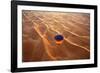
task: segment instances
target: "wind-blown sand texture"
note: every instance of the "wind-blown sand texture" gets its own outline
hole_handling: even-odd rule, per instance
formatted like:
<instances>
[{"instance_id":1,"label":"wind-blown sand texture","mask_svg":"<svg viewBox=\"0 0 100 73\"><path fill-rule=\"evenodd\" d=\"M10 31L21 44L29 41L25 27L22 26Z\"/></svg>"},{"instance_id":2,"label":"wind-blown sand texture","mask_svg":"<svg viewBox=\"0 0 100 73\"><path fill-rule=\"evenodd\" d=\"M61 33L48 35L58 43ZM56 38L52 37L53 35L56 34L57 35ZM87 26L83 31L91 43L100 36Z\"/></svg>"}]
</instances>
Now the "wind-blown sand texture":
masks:
<instances>
[{"instance_id":1,"label":"wind-blown sand texture","mask_svg":"<svg viewBox=\"0 0 100 73\"><path fill-rule=\"evenodd\" d=\"M23 10L22 13L22 47L22 61L25 62L45 61L65 60L70 60L85 59L89 59L90 57L90 15L87 13L81 13L61 12L55 12L37 11L27 10ZM56 34L61 34L64 38L63 43L58 45L55 40L54 38Z\"/></svg>"}]
</instances>

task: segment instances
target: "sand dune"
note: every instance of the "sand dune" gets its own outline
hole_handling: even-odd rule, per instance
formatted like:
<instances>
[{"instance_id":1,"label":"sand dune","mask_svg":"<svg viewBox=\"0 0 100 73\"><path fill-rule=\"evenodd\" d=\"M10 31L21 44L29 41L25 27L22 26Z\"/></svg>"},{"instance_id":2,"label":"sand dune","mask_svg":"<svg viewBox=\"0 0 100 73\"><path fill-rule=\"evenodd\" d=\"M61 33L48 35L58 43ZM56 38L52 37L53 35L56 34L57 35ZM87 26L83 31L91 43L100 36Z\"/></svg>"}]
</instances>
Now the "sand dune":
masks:
<instances>
[{"instance_id":1,"label":"sand dune","mask_svg":"<svg viewBox=\"0 0 100 73\"><path fill-rule=\"evenodd\" d=\"M64 13L60 12L51 12L37 11L33 11L23 10L22 13L23 23L22 21L23 28L22 32L23 44L23 62L28 62L41 61L45 61L62 60L70 60L85 59L89 59L90 57L90 23L90 15L87 13L74 13L68 12ZM64 38L63 43L62 43L59 45L57 44L55 39L54 38L57 34L61 34Z\"/></svg>"}]
</instances>

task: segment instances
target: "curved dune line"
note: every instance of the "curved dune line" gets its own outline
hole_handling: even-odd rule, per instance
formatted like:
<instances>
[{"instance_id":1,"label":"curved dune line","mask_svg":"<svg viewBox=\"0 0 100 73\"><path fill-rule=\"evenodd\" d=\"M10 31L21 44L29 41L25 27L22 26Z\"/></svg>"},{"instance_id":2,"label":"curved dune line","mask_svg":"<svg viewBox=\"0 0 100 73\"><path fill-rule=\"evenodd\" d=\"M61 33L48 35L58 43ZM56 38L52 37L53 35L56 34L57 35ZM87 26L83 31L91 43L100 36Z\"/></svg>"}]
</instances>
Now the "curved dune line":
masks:
<instances>
[{"instance_id":1,"label":"curved dune line","mask_svg":"<svg viewBox=\"0 0 100 73\"><path fill-rule=\"evenodd\" d=\"M53 26L49 25L44 22L44 19L40 18L39 19L41 22L42 23L49 29L53 29ZM55 32L60 33L58 31Z\"/></svg>"},{"instance_id":2,"label":"curved dune line","mask_svg":"<svg viewBox=\"0 0 100 73\"><path fill-rule=\"evenodd\" d=\"M76 44L70 41L65 38L64 38L68 43L69 41L69 43L82 48L87 51L90 52L88 49L82 46ZM53 30L54 30L54 29L53 28ZM57 30L56 29L56 31L57 31ZM60 33L60 32L59 31L59 33Z\"/></svg>"},{"instance_id":3,"label":"curved dune line","mask_svg":"<svg viewBox=\"0 0 100 73\"><path fill-rule=\"evenodd\" d=\"M73 45L80 47L89 52L90 52L88 49L80 45L78 45L72 42L65 38L64 38L66 41ZM52 28L52 30L56 32L62 34L60 32Z\"/></svg>"},{"instance_id":4,"label":"curved dune line","mask_svg":"<svg viewBox=\"0 0 100 73\"><path fill-rule=\"evenodd\" d=\"M61 24L64 28L64 30L78 37L84 38L84 36L81 36L68 30L66 28L66 26L62 25L64 24ZM85 37L86 39L86 36Z\"/></svg>"},{"instance_id":5,"label":"curved dune line","mask_svg":"<svg viewBox=\"0 0 100 73\"><path fill-rule=\"evenodd\" d=\"M52 28L49 28L59 34L61 34L61 33L53 28L51 27L53 26L49 26Z\"/></svg>"},{"instance_id":6,"label":"curved dune line","mask_svg":"<svg viewBox=\"0 0 100 73\"><path fill-rule=\"evenodd\" d=\"M89 37L87 36L81 36L68 30L66 29L64 29L64 30L77 37L84 39L89 39Z\"/></svg>"},{"instance_id":7,"label":"curved dune line","mask_svg":"<svg viewBox=\"0 0 100 73\"><path fill-rule=\"evenodd\" d=\"M50 45L48 41L46 41L48 40L44 38L43 40L45 48L45 49L47 53L51 58L51 59L56 60L56 58L52 55L51 54L47 48L48 48L47 44Z\"/></svg>"},{"instance_id":8,"label":"curved dune line","mask_svg":"<svg viewBox=\"0 0 100 73\"><path fill-rule=\"evenodd\" d=\"M82 48L87 51L90 52L88 49L82 46L76 44L72 42L65 38L64 38L68 43L69 41L69 43ZM51 29L56 32L56 31L60 33L60 32L54 29Z\"/></svg>"},{"instance_id":9,"label":"curved dune line","mask_svg":"<svg viewBox=\"0 0 100 73\"><path fill-rule=\"evenodd\" d=\"M62 24L60 24L64 29L66 31L74 35L75 36L82 38L89 38L85 36L81 36L68 30L69 29L71 29ZM56 22L58 22L57 20Z\"/></svg>"},{"instance_id":10,"label":"curved dune line","mask_svg":"<svg viewBox=\"0 0 100 73\"><path fill-rule=\"evenodd\" d=\"M53 27L53 26L46 24L43 19L39 18L42 22L40 23L42 23L46 26L48 30L51 29L52 31ZM61 32L54 30L58 33L59 33ZM33 21L32 20L32 22L33 22Z\"/></svg>"},{"instance_id":11,"label":"curved dune line","mask_svg":"<svg viewBox=\"0 0 100 73\"><path fill-rule=\"evenodd\" d=\"M38 33L40 36L41 37L42 37L44 43L45 49L47 53L52 59L56 60L56 58L52 56L50 52L49 52L47 48L49 47L46 45L50 43L42 36L41 35L37 30L38 29L34 28Z\"/></svg>"},{"instance_id":12,"label":"curved dune line","mask_svg":"<svg viewBox=\"0 0 100 73\"><path fill-rule=\"evenodd\" d=\"M66 41L73 45L80 47L89 52L90 52L88 49L80 45L78 45L70 41L65 38L64 38ZM59 31L59 33L60 33L60 32Z\"/></svg>"},{"instance_id":13,"label":"curved dune line","mask_svg":"<svg viewBox=\"0 0 100 73\"><path fill-rule=\"evenodd\" d=\"M51 59L55 60L57 59L53 56L51 54L47 48L48 48L47 44L50 45L50 44L47 39L46 39L43 37L38 29L39 28L34 27L34 28L43 40L45 47L46 52L50 58L53 58Z\"/></svg>"},{"instance_id":14,"label":"curved dune line","mask_svg":"<svg viewBox=\"0 0 100 73\"><path fill-rule=\"evenodd\" d=\"M40 23L42 23L49 29L54 30L54 29L53 26L46 24L43 19L39 18L42 22ZM61 33L60 32L55 30L57 33Z\"/></svg>"},{"instance_id":15,"label":"curved dune line","mask_svg":"<svg viewBox=\"0 0 100 73\"><path fill-rule=\"evenodd\" d=\"M86 39L87 38L88 40L88 37L84 36L81 36L68 30L66 29L70 29L62 24L60 24L64 29L66 31L74 35L75 36ZM38 18L43 22L44 22L43 24L49 28L49 25L47 23L46 25L43 19L42 18ZM54 21L59 22L57 20ZM50 25L51 29L53 28L51 27Z\"/></svg>"},{"instance_id":16,"label":"curved dune line","mask_svg":"<svg viewBox=\"0 0 100 73\"><path fill-rule=\"evenodd\" d=\"M82 21L83 23L85 18L86 19L88 17L83 18L85 17L80 14L77 15L77 14L72 15L74 14L70 14L69 18L70 16L73 20L78 21L78 22L83 24ZM80 20L80 18L81 18L81 19Z\"/></svg>"},{"instance_id":17,"label":"curved dune line","mask_svg":"<svg viewBox=\"0 0 100 73\"><path fill-rule=\"evenodd\" d=\"M36 31L40 36L43 40L45 47L46 52L51 59L55 60L57 59L53 56L51 54L47 48L48 48L47 44L50 44L47 39L46 40L42 34L41 36L41 33L38 28L39 26L35 23L34 22L35 26L32 28L36 30ZM32 19L31 22L33 23ZM26 17L29 19L27 16Z\"/></svg>"},{"instance_id":18,"label":"curved dune line","mask_svg":"<svg viewBox=\"0 0 100 73\"><path fill-rule=\"evenodd\" d=\"M65 38L64 38L66 41L73 45L80 47L89 52L91 51L86 48L80 45L78 45L72 42Z\"/></svg>"},{"instance_id":19,"label":"curved dune line","mask_svg":"<svg viewBox=\"0 0 100 73\"><path fill-rule=\"evenodd\" d=\"M81 23L81 24L84 24L81 22L82 20L81 21L78 19L78 20L76 19L77 17L76 17L72 14L69 15L69 14L67 14L67 17L70 17L70 19L69 20L75 20L76 21L77 20L77 22ZM66 20L61 17L58 16L59 18L62 19L62 21L65 21L66 22ZM82 19L81 17L83 16L78 16L78 18L81 18ZM55 20L55 16L53 16ZM77 15L76 16L77 16Z\"/></svg>"},{"instance_id":20,"label":"curved dune line","mask_svg":"<svg viewBox=\"0 0 100 73\"><path fill-rule=\"evenodd\" d=\"M48 24L46 24L42 18L39 18L39 19L41 22L42 23L49 29L50 28Z\"/></svg>"}]
</instances>

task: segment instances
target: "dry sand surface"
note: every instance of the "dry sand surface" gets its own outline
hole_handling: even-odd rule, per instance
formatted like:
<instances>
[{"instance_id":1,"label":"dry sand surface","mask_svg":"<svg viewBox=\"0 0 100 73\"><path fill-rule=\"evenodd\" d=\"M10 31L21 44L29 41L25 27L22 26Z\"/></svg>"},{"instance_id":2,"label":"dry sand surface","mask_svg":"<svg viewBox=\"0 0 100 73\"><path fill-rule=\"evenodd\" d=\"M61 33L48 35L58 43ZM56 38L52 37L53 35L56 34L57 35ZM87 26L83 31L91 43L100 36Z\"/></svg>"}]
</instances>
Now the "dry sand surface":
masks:
<instances>
[{"instance_id":1,"label":"dry sand surface","mask_svg":"<svg viewBox=\"0 0 100 73\"><path fill-rule=\"evenodd\" d=\"M53 12L39 11L35 11L29 10L31 11L25 10L23 10L22 13L22 32L22 39L23 48L22 53L23 51L22 59L23 57L23 62L27 62L42 61L46 61L63 60L70 60L85 59L89 59L90 57L90 15L87 13L77 13L65 12L67 13L59 12ZM58 45L55 40L54 37L59 34L62 35L64 38L63 42L60 44Z\"/></svg>"}]
</instances>

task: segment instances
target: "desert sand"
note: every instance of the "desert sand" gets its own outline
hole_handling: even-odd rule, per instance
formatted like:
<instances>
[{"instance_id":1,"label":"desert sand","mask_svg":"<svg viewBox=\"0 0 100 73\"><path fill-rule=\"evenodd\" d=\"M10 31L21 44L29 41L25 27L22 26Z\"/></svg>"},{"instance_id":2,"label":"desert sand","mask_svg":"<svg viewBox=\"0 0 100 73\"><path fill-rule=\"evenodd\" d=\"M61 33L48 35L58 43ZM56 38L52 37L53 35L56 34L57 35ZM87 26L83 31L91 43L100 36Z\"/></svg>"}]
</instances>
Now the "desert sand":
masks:
<instances>
[{"instance_id":1,"label":"desert sand","mask_svg":"<svg viewBox=\"0 0 100 73\"><path fill-rule=\"evenodd\" d=\"M55 12L37 11L27 10L23 10L22 13L22 42L23 40L22 45L22 53L23 51L22 58L23 62L28 62L43 61L47 61L64 60L72 60L85 59L89 59L90 57L90 15L87 13L81 13L61 12ZM61 34L64 38L63 42L61 44L57 44L55 39L53 38L57 35Z\"/></svg>"}]
</instances>

